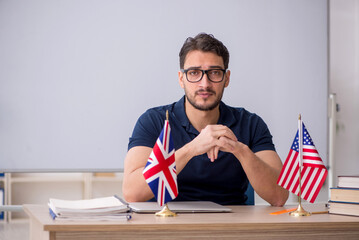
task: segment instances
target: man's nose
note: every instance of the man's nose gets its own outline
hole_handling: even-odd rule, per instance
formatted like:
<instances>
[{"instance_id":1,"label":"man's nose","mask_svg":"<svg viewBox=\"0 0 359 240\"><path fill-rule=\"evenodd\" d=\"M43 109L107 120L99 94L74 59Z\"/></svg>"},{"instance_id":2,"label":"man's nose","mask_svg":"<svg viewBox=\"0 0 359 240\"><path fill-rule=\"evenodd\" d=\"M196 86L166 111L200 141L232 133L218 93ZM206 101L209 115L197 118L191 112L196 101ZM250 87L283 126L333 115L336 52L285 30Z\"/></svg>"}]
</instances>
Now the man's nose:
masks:
<instances>
[{"instance_id":1,"label":"man's nose","mask_svg":"<svg viewBox=\"0 0 359 240\"><path fill-rule=\"evenodd\" d=\"M208 86L212 85L212 83L209 79L207 74L205 73L202 78L200 82L200 85L203 86Z\"/></svg>"}]
</instances>

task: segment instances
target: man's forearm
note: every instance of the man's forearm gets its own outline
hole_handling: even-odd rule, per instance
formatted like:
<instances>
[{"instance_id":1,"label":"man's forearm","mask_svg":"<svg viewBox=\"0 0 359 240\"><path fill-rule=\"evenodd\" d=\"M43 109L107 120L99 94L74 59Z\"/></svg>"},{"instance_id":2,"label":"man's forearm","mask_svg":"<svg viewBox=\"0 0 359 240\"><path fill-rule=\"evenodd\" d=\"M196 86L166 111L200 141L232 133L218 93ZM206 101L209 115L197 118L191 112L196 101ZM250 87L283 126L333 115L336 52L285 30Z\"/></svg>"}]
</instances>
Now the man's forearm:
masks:
<instances>
[{"instance_id":1,"label":"man's forearm","mask_svg":"<svg viewBox=\"0 0 359 240\"><path fill-rule=\"evenodd\" d=\"M140 146L132 148L128 151L125 161L123 183L123 195L126 201L131 202L146 201L152 198L153 194L144 177L142 173L145 166L148 158L152 150L152 148Z\"/></svg>"},{"instance_id":2,"label":"man's forearm","mask_svg":"<svg viewBox=\"0 0 359 240\"><path fill-rule=\"evenodd\" d=\"M150 199L154 196L150 188L142 174L143 168L139 168L134 171L126 176L124 179L123 186L123 190L124 198L129 202L133 202L146 201Z\"/></svg>"},{"instance_id":3,"label":"man's forearm","mask_svg":"<svg viewBox=\"0 0 359 240\"><path fill-rule=\"evenodd\" d=\"M191 159L194 157L192 148L191 143L188 143L181 148L177 150L176 150L175 154L176 166L177 175L178 175Z\"/></svg>"},{"instance_id":4,"label":"man's forearm","mask_svg":"<svg viewBox=\"0 0 359 240\"><path fill-rule=\"evenodd\" d=\"M255 154L245 145L241 145L240 150L235 152L235 156L239 159L243 168L246 173L248 178L256 192L260 196L265 200L272 205L276 206L280 206L284 205L288 197L288 191L284 189L276 184L280 171L281 167L281 163L279 158L274 151L262 151L256 154Z\"/></svg>"}]
</instances>

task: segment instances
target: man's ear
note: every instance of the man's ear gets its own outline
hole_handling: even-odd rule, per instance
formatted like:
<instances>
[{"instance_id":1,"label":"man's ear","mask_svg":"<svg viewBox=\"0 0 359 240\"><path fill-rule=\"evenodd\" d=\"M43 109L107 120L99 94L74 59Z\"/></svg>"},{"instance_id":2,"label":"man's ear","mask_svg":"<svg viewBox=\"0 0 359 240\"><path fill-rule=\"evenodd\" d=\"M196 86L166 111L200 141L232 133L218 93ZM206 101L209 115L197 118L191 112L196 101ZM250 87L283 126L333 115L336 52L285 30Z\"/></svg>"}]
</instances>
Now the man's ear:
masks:
<instances>
[{"instance_id":1,"label":"man's ear","mask_svg":"<svg viewBox=\"0 0 359 240\"><path fill-rule=\"evenodd\" d=\"M184 73L181 71L179 71L178 74L178 80L181 87L182 88L184 88L184 83L183 83L185 79L184 78Z\"/></svg>"},{"instance_id":2,"label":"man's ear","mask_svg":"<svg viewBox=\"0 0 359 240\"><path fill-rule=\"evenodd\" d=\"M227 70L226 74L225 75L225 86L226 88L229 84L230 80L230 72L231 74L230 70Z\"/></svg>"}]
</instances>

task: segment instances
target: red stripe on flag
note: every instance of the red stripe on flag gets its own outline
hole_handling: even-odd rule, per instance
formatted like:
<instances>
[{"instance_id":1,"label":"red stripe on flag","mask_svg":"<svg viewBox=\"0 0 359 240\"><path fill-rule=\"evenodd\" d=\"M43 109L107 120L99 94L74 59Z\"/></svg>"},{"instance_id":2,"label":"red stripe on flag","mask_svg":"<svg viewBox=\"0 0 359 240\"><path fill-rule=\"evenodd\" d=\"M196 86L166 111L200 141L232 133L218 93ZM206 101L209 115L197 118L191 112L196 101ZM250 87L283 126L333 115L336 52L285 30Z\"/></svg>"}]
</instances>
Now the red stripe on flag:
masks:
<instances>
[{"instance_id":1,"label":"red stripe on flag","mask_svg":"<svg viewBox=\"0 0 359 240\"><path fill-rule=\"evenodd\" d=\"M310 168L304 167L305 171L309 171L309 172L304 182L303 183L302 188L303 190L307 188L308 185L308 188L306 194L303 196L301 197L306 200L307 200L313 188L313 181L315 184L316 175L310 182L310 178L312 177L314 170L314 168Z\"/></svg>"},{"instance_id":2,"label":"red stripe on flag","mask_svg":"<svg viewBox=\"0 0 359 240\"><path fill-rule=\"evenodd\" d=\"M288 164L291 153L292 150L290 150L288 155L287 156L286 160L282 168L281 172L277 181L277 185L278 184L282 181L282 182L281 186L283 186L286 181L286 176L285 175L284 176L286 167ZM281 180L283 179L281 178L285 178L285 179ZM290 170L289 168L288 170Z\"/></svg>"},{"instance_id":3,"label":"red stripe on flag","mask_svg":"<svg viewBox=\"0 0 359 240\"><path fill-rule=\"evenodd\" d=\"M320 181L317 188L316 189L314 194L313 195L313 196L310 201L311 203L315 203L314 202L316 198L319 193L328 173L326 169L322 169L319 171L318 172L322 173L320 172L324 171L324 173L321 179L320 180Z\"/></svg>"},{"instance_id":4,"label":"red stripe on flag","mask_svg":"<svg viewBox=\"0 0 359 240\"><path fill-rule=\"evenodd\" d=\"M303 148L303 153L309 152L310 153L318 153L316 149L305 148L305 145Z\"/></svg>"},{"instance_id":5,"label":"red stripe on flag","mask_svg":"<svg viewBox=\"0 0 359 240\"><path fill-rule=\"evenodd\" d=\"M161 204L161 207L163 205L164 201L164 181L161 181L161 189L160 194L161 192L160 196L161 194L161 202L160 200Z\"/></svg>"},{"instance_id":6,"label":"red stripe on flag","mask_svg":"<svg viewBox=\"0 0 359 240\"><path fill-rule=\"evenodd\" d=\"M294 154L294 155L291 162L289 170L287 174L288 174L286 177L288 184L287 186L290 188L290 185L291 187L296 177L298 170L298 161L297 163L298 152L294 151L293 150ZM289 174L293 171L293 173L291 177L290 178L289 180ZM295 187L296 183L294 186L295 189L296 185ZM294 172L292 169L294 168Z\"/></svg>"},{"instance_id":7,"label":"red stripe on flag","mask_svg":"<svg viewBox=\"0 0 359 240\"><path fill-rule=\"evenodd\" d=\"M320 171L317 171L314 176L314 173L313 173L315 169L313 168L309 168L313 171L312 172L311 176L313 176L313 179L309 182L308 180L307 186L308 184L308 188L304 196L303 195L303 199L307 200L308 202L309 200L309 198L312 192L315 191L315 184L317 180L320 173Z\"/></svg>"},{"instance_id":8,"label":"red stripe on flag","mask_svg":"<svg viewBox=\"0 0 359 240\"><path fill-rule=\"evenodd\" d=\"M164 150L167 151L167 139L168 127L168 123L169 125L168 121L165 121L166 125L165 123L164 139L164 145L163 143L164 147Z\"/></svg>"},{"instance_id":9,"label":"red stripe on flag","mask_svg":"<svg viewBox=\"0 0 359 240\"><path fill-rule=\"evenodd\" d=\"M298 152L294 151L291 149L287 157L281 172L277 182L278 185L281 180L283 182L280 184L283 188L285 186L290 187L290 185L293 180L293 174L291 179L289 179L289 176L292 170L295 163L296 163L296 159L298 154ZM295 176L295 172L294 170L294 174ZM284 171L287 170L286 172ZM288 164L288 168L287 166Z\"/></svg>"},{"instance_id":10,"label":"red stripe on flag","mask_svg":"<svg viewBox=\"0 0 359 240\"><path fill-rule=\"evenodd\" d=\"M321 168L319 169L325 168L325 166L321 164L309 163L305 163L304 161L303 166L317 168Z\"/></svg>"},{"instance_id":11,"label":"red stripe on flag","mask_svg":"<svg viewBox=\"0 0 359 240\"><path fill-rule=\"evenodd\" d=\"M295 191L296 187L297 189L298 181L295 181L298 175L298 168L299 170L298 164L294 169L294 171L290 179L288 180L289 184L287 185L288 187L289 190L293 184L292 192L293 191Z\"/></svg>"},{"instance_id":12,"label":"red stripe on flag","mask_svg":"<svg viewBox=\"0 0 359 240\"><path fill-rule=\"evenodd\" d=\"M298 175L299 171L299 167L298 165L295 169L295 174L293 174L297 177L297 181L295 181L294 188L293 186L292 192L295 194L299 187L299 177ZM294 179L293 180L294 182Z\"/></svg>"},{"instance_id":13,"label":"red stripe on flag","mask_svg":"<svg viewBox=\"0 0 359 240\"><path fill-rule=\"evenodd\" d=\"M303 155L303 160L314 160L321 161L321 158L318 156L311 156Z\"/></svg>"}]
</instances>

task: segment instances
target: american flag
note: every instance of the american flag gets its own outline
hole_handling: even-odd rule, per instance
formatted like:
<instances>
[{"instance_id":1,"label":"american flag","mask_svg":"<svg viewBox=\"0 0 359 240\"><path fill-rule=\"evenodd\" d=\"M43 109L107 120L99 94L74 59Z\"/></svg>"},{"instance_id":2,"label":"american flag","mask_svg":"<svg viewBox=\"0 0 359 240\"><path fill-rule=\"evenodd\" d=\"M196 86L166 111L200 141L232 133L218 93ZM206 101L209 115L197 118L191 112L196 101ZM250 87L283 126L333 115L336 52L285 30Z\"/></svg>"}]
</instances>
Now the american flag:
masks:
<instances>
[{"instance_id":1,"label":"american flag","mask_svg":"<svg viewBox=\"0 0 359 240\"><path fill-rule=\"evenodd\" d=\"M327 170L324 165L322 160L318 153L312 140L308 132L303 123L302 122L303 136L303 146L302 150L303 154L302 158L303 158L302 164L300 164L299 153L299 129L297 132L291 148L284 164L277 182L277 184L281 186L291 192L299 196L299 165L302 165L301 170L301 197L309 202L314 203L315 200L326 178L327 174Z\"/></svg>"},{"instance_id":2,"label":"american flag","mask_svg":"<svg viewBox=\"0 0 359 240\"><path fill-rule=\"evenodd\" d=\"M162 206L168 202L176 198L178 194L176 169L175 162L175 152L171 135L171 131L170 126L168 120L165 120L164 128L161 133L154 146L147 163L143 171L143 175L155 196L159 205Z\"/></svg>"}]
</instances>

